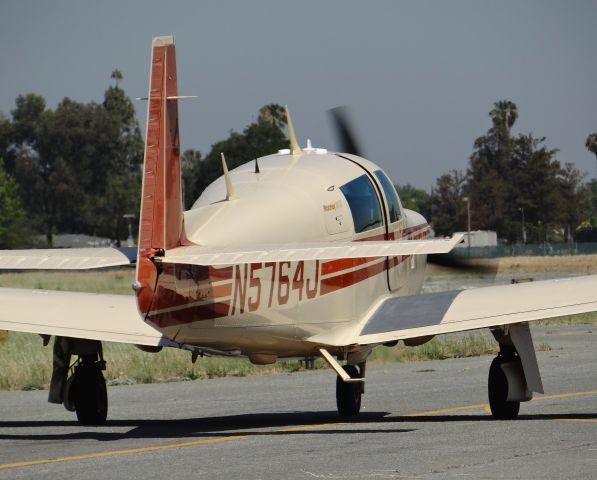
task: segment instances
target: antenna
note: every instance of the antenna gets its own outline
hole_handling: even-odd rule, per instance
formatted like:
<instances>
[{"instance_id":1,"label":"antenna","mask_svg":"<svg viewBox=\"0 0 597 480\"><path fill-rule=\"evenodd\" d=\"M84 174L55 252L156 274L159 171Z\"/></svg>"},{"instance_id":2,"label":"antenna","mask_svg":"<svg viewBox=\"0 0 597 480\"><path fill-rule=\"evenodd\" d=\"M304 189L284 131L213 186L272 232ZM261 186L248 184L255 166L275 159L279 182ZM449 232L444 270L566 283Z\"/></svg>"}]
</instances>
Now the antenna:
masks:
<instances>
[{"instance_id":1,"label":"antenna","mask_svg":"<svg viewBox=\"0 0 597 480\"><path fill-rule=\"evenodd\" d=\"M226 200L231 200L236 198L236 196L231 180L227 166L225 158L223 151L221 154L222 164L223 171L225 179L227 193Z\"/></svg>"},{"instance_id":2,"label":"antenna","mask_svg":"<svg viewBox=\"0 0 597 480\"><path fill-rule=\"evenodd\" d=\"M289 131L290 149L294 160L302 153L301 149L298 144L292 122L290 114L287 106L285 106L285 110L287 121L288 133Z\"/></svg>"}]
</instances>

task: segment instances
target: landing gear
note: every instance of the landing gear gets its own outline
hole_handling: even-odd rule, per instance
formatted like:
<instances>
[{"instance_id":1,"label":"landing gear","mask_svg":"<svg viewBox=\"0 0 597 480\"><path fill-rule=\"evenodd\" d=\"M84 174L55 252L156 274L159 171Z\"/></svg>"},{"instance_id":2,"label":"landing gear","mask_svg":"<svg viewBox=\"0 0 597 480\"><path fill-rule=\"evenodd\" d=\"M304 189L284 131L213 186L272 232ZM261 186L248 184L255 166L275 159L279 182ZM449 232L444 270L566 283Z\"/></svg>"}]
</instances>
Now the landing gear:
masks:
<instances>
[{"instance_id":1,"label":"landing gear","mask_svg":"<svg viewBox=\"0 0 597 480\"><path fill-rule=\"evenodd\" d=\"M68 383L68 389L65 396L64 404L67 409L75 411L79 422L84 425L101 425L105 423L107 416L108 404L106 384L102 372L105 368L105 361L98 359L97 355L87 355L79 357L72 376Z\"/></svg>"},{"instance_id":2,"label":"landing gear","mask_svg":"<svg viewBox=\"0 0 597 480\"><path fill-rule=\"evenodd\" d=\"M106 363L103 358L103 349L100 341L65 337L56 337L54 342L53 361L53 370L51 379L48 399L50 403L63 404L67 410L76 412L78 421L84 425L100 425L105 423L107 416L108 404L106 384L102 372L106 367ZM77 361L71 366L71 355L77 355Z\"/></svg>"},{"instance_id":3,"label":"landing gear","mask_svg":"<svg viewBox=\"0 0 597 480\"><path fill-rule=\"evenodd\" d=\"M344 381L338 376L336 380L336 400L338 413L343 416L357 416L360 410L361 404L361 399L363 392L364 386L363 382L349 383ZM355 365L346 365L343 367L347 374L352 378L362 378L364 373L364 362L361 366L360 371Z\"/></svg>"},{"instance_id":4,"label":"landing gear","mask_svg":"<svg viewBox=\"0 0 597 480\"><path fill-rule=\"evenodd\" d=\"M508 420L516 418L519 412L520 406L520 385L516 385L516 380L522 376L522 381L524 382L524 376L520 360L513 347L505 345L501 345L501 350L497 357L492 361L489 372L488 383L488 393L490 410L495 419L504 420ZM526 391L526 383L524 383L524 390Z\"/></svg>"}]
</instances>

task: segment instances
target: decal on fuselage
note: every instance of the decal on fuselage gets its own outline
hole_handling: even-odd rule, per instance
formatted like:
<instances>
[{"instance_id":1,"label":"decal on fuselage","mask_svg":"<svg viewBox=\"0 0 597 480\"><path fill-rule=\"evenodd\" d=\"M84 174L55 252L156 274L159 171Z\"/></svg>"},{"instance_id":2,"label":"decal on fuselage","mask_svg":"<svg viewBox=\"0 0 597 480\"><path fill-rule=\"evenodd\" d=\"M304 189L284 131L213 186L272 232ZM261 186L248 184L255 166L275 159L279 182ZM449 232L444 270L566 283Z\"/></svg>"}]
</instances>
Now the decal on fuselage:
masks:
<instances>
[{"instance_id":1,"label":"decal on fuselage","mask_svg":"<svg viewBox=\"0 0 597 480\"><path fill-rule=\"evenodd\" d=\"M256 311L263 307L270 308L293 306L304 300L314 299L318 295L320 280L320 260L315 261L279 262L254 263L234 266L231 301L229 315L239 314Z\"/></svg>"}]
</instances>

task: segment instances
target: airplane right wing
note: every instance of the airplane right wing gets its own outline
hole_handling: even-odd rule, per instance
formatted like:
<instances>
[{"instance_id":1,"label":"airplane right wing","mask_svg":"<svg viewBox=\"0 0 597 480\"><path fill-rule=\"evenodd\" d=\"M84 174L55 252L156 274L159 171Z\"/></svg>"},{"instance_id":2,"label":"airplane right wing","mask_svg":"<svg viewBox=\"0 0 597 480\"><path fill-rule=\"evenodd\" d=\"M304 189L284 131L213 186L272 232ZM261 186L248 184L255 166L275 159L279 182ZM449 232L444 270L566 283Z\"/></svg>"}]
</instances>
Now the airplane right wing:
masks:
<instances>
[{"instance_id":1,"label":"airplane right wing","mask_svg":"<svg viewBox=\"0 0 597 480\"><path fill-rule=\"evenodd\" d=\"M314 342L337 346L355 344L366 345L492 327L514 324L567 315L597 311L597 275L585 276L533 282L511 285L494 286L402 297L390 297L383 299L359 325L340 331L317 335L308 339Z\"/></svg>"}]
</instances>

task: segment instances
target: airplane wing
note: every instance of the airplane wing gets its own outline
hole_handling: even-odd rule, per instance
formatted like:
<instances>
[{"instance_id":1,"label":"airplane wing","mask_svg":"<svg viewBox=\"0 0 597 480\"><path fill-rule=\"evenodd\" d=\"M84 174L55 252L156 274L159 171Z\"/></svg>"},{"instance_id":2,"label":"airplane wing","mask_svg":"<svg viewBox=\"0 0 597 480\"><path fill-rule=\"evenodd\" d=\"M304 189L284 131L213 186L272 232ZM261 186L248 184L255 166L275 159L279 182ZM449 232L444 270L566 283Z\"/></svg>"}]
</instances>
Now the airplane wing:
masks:
<instances>
[{"instance_id":1,"label":"airplane wing","mask_svg":"<svg viewBox=\"0 0 597 480\"><path fill-rule=\"evenodd\" d=\"M498 326L568 315L597 311L597 275L586 276L534 282L512 285L496 286L402 297L390 297L382 300L364 320L356 327L319 335L308 339L313 342L337 346L355 344L365 345Z\"/></svg>"},{"instance_id":2,"label":"airplane wing","mask_svg":"<svg viewBox=\"0 0 597 480\"><path fill-rule=\"evenodd\" d=\"M6 288L0 288L0 329L41 334L110 341L152 346L161 345L162 335L142 320L137 309L136 298L131 295L97 294L74 292L46 291Z\"/></svg>"},{"instance_id":3,"label":"airplane wing","mask_svg":"<svg viewBox=\"0 0 597 480\"><path fill-rule=\"evenodd\" d=\"M87 269L127 265L131 264L130 252L126 249L120 250L113 248L71 248L67 249L42 249L20 250L0 250L0 269Z\"/></svg>"},{"instance_id":4,"label":"airplane wing","mask_svg":"<svg viewBox=\"0 0 597 480\"><path fill-rule=\"evenodd\" d=\"M215 266L261 262L270 262L351 258L395 256L402 255L417 255L441 253L447 253L462 240L463 234L457 234L447 239L413 240L311 243L230 247L186 246L167 250L163 257L156 257L155 260L164 263L172 263L202 265L211 265Z\"/></svg>"}]
</instances>

